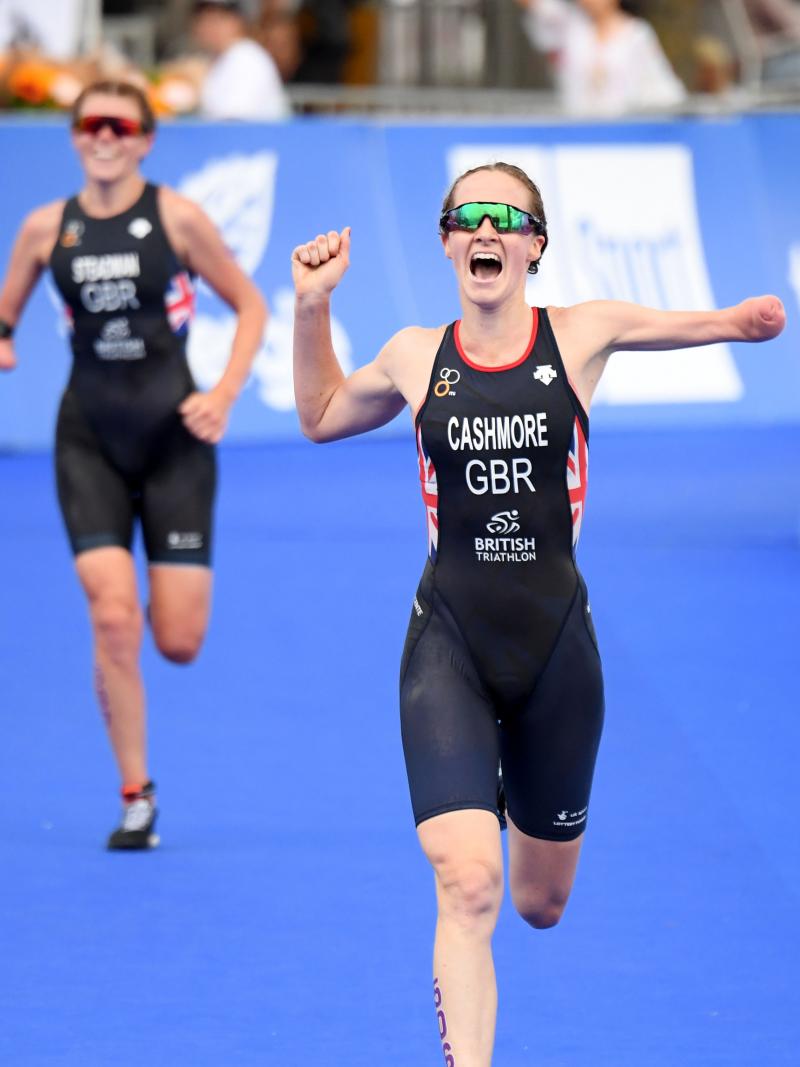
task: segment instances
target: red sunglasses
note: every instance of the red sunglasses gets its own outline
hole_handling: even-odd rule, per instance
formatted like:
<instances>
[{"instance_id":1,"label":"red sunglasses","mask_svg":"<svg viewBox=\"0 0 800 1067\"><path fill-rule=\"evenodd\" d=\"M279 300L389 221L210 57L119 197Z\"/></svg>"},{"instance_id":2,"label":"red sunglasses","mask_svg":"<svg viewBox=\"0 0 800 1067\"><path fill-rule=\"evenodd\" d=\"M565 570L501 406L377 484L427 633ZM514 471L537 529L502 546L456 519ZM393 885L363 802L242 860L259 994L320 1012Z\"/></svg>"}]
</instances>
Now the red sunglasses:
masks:
<instances>
[{"instance_id":1,"label":"red sunglasses","mask_svg":"<svg viewBox=\"0 0 800 1067\"><path fill-rule=\"evenodd\" d=\"M142 123L137 120L114 116L94 115L87 115L76 119L72 128L77 132L95 135L107 126L116 138L140 136L144 131Z\"/></svg>"}]
</instances>

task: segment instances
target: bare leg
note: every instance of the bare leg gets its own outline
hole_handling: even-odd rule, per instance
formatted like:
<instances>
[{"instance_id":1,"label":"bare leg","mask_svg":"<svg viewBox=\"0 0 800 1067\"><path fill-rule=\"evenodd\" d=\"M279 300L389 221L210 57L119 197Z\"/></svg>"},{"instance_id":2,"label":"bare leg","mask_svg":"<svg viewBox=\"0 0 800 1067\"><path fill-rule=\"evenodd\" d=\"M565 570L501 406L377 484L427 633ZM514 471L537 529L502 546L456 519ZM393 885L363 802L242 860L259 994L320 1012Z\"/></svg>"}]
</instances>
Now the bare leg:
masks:
<instances>
[{"instance_id":1,"label":"bare leg","mask_svg":"<svg viewBox=\"0 0 800 1067\"><path fill-rule=\"evenodd\" d=\"M183 664L192 662L199 652L207 628L211 604L212 572L208 567L188 565L151 565L149 569L150 593L150 618L154 639L159 650L170 661Z\"/></svg>"},{"instance_id":2,"label":"bare leg","mask_svg":"<svg viewBox=\"0 0 800 1067\"><path fill-rule=\"evenodd\" d=\"M466 810L447 813L423 822L418 829L421 845L435 871L438 912L434 953L434 997L445 1060L449 1067L490 1067L495 1030L497 995L491 941L500 907L503 889L503 865L499 824L495 814L482 810Z\"/></svg>"},{"instance_id":3,"label":"bare leg","mask_svg":"<svg viewBox=\"0 0 800 1067\"><path fill-rule=\"evenodd\" d=\"M560 842L535 838L522 833L508 818L509 883L512 900L517 911L529 924L538 929L554 926L560 920L572 889L583 839L583 835L571 841Z\"/></svg>"},{"instance_id":4,"label":"bare leg","mask_svg":"<svg viewBox=\"0 0 800 1067\"><path fill-rule=\"evenodd\" d=\"M139 662L142 634L142 614L139 606L135 570L130 552L118 547L102 547L82 553L76 558L76 570L88 600L95 650L95 685L100 706L123 783L142 785L148 781L146 749L145 697Z\"/></svg>"}]
</instances>

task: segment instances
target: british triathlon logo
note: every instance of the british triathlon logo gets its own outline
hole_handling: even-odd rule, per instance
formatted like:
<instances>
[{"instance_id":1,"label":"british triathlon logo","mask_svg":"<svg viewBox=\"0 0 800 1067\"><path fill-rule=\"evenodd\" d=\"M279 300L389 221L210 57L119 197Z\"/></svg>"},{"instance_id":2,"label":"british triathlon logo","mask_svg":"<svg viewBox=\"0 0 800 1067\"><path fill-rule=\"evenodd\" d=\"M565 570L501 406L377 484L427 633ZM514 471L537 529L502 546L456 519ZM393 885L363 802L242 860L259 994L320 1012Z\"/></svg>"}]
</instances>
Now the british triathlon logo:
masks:
<instances>
[{"instance_id":1,"label":"british triathlon logo","mask_svg":"<svg viewBox=\"0 0 800 1067\"><path fill-rule=\"evenodd\" d=\"M547 387L557 376L557 373L551 365L540 365L533 373L533 378L541 382Z\"/></svg>"},{"instance_id":2,"label":"british triathlon logo","mask_svg":"<svg viewBox=\"0 0 800 1067\"><path fill-rule=\"evenodd\" d=\"M101 329L100 336L92 343L95 353L99 359L110 361L127 361L144 359L147 354L143 338L131 336L130 323L126 317L119 317L107 320Z\"/></svg>"},{"instance_id":3,"label":"british triathlon logo","mask_svg":"<svg viewBox=\"0 0 800 1067\"><path fill-rule=\"evenodd\" d=\"M514 533L520 530L520 525L517 520L520 514L517 509L509 511L503 511L492 516L486 526L487 531L494 534L509 534Z\"/></svg>"},{"instance_id":4,"label":"british triathlon logo","mask_svg":"<svg viewBox=\"0 0 800 1067\"><path fill-rule=\"evenodd\" d=\"M487 531L495 536L487 537L478 537L474 538L476 558L480 563L528 563L536 560L535 538L507 536L520 531L519 511L515 509L494 514L486 524Z\"/></svg>"},{"instance_id":5,"label":"british triathlon logo","mask_svg":"<svg viewBox=\"0 0 800 1067\"><path fill-rule=\"evenodd\" d=\"M454 396L456 395L454 387L460 380L461 375L458 370L443 367L440 371L440 379L436 384L434 388L434 393L436 397Z\"/></svg>"}]
</instances>

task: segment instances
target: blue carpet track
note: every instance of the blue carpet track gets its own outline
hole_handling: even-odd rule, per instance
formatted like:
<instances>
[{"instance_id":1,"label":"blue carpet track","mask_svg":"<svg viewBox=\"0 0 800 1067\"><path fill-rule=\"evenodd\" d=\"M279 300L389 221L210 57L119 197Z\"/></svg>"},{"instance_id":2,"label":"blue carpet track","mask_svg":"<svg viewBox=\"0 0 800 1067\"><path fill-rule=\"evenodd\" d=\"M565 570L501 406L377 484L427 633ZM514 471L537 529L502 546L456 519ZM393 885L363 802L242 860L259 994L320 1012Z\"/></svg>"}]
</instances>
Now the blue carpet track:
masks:
<instances>
[{"instance_id":1,"label":"blue carpet track","mask_svg":"<svg viewBox=\"0 0 800 1067\"><path fill-rule=\"evenodd\" d=\"M420 1067L441 1063L430 996L433 884L414 835L400 746L396 684L400 650L426 543L411 436L326 446L297 443L223 449L214 616L204 654L193 668L170 667L145 648L154 772L160 788L162 848L150 855L109 855L101 847L117 816L115 773L91 695L90 632L57 513L48 455L0 456L0 687L3 725L0 917L0 1063L15 1067L302 1067ZM560 927L533 933L505 906L495 941L501 1001L495 1067L773 1067L798 1063L799 916L797 613L800 570L800 428L595 434L580 559L591 595L607 678L607 718L587 838L574 895Z\"/></svg>"}]
</instances>

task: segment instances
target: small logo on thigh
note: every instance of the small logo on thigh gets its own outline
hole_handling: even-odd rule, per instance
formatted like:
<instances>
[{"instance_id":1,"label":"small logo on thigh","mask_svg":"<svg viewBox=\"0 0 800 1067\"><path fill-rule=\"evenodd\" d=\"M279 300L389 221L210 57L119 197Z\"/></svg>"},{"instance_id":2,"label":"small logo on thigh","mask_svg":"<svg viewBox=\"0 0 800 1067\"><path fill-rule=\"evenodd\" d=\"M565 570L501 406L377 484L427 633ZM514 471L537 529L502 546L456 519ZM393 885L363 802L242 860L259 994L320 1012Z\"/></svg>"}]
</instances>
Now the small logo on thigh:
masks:
<instances>
[{"instance_id":1,"label":"small logo on thigh","mask_svg":"<svg viewBox=\"0 0 800 1067\"><path fill-rule=\"evenodd\" d=\"M203 548L203 535L201 532L191 531L187 532L171 531L167 536L167 545L170 550L197 550Z\"/></svg>"},{"instance_id":2,"label":"small logo on thigh","mask_svg":"<svg viewBox=\"0 0 800 1067\"><path fill-rule=\"evenodd\" d=\"M586 821L588 809L588 805L578 811L571 811L567 809L563 809L556 813L556 817L553 821L553 825L562 828L570 828L580 825Z\"/></svg>"}]
</instances>

